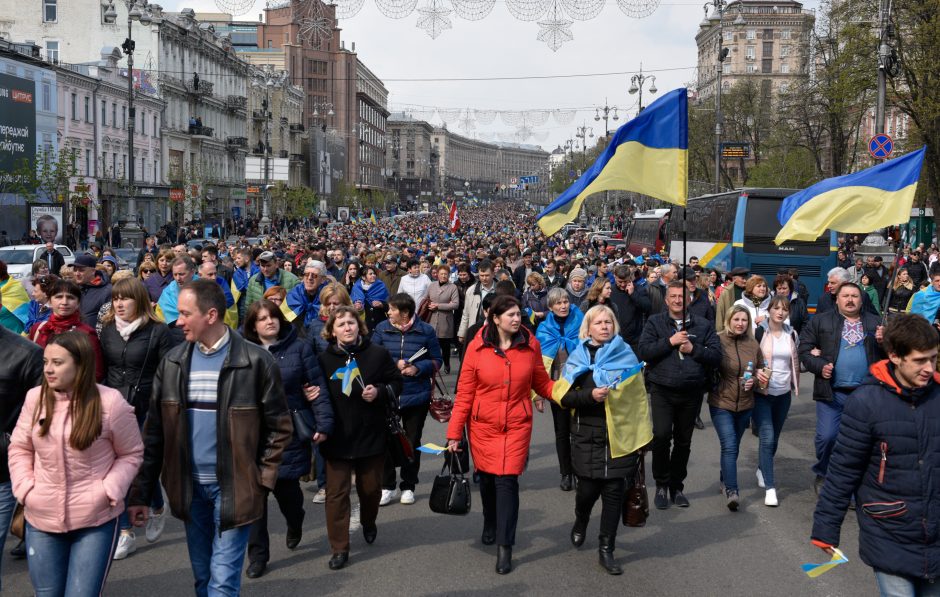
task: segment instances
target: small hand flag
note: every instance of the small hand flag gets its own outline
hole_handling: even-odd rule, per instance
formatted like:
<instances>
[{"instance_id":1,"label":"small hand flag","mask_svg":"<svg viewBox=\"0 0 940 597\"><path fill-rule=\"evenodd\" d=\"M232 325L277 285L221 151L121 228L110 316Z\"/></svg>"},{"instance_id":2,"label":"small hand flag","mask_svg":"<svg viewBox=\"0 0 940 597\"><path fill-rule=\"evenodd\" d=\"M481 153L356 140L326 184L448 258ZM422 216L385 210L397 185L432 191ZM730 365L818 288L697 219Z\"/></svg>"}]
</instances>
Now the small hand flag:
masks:
<instances>
[{"instance_id":1,"label":"small hand flag","mask_svg":"<svg viewBox=\"0 0 940 597\"><path fill-rule=\"evenodd\" d=\"M347 396L350 396L352 392L353 381L358 378L360 383L364 385L362 381L361 373L355 358L351 358L344 367L336 370L330 378L332 380L342 380L342 393Z\"/></svg>"}]
</instances>

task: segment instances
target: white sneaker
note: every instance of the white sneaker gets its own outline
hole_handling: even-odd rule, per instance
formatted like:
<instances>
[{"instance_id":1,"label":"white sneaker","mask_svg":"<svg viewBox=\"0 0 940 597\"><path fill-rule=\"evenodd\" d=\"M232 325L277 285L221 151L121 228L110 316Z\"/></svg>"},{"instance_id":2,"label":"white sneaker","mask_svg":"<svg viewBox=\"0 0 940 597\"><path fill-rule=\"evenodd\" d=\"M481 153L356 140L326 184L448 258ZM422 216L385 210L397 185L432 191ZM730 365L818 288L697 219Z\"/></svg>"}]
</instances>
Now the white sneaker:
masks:
<instances>
[{"instance_id":1,"label":"white sneaker","mask_svg":"<svg viewBox=\"0 0 940 597\"><path fill-rule=\"evenodd\" d=\"M396 488L397 489L391 490L383 489L382 492L379 504L379 506L384 506L389 505L392 501L400 498L401 494L400 490Z\"/></svg>"},{"instance_id":2,"label":"white sneaker","mask_svg":"<svg viewBox=\"0 0 940 597\"><path fill-rule=\"evenodd\" d=\"M326 502L326 493L325 488L320 488L317 492L313 498L312 501L317 504L322 504Z\"/></svg>"},{"instance_id":3,"label":"white sneaker","mask_svg":"<svg viewBox=\"0 0 940 597\"><path fill-rule=\"evenodd\" d=\"M400 503L406 505L411 505L415 503L415 498L413 490L404 490L401 494Z\"/></svg>"},{"instance_id":4,"label":"white sneaker","mask_svg":"<svg viewBox=\"0 0 940 597\"><path fill-rule=\"evenodd\" d=\"M159 540L164 530L166 521L166 507L164 506L163 510L158 514L152 509L150 510L150 514L146 525L145 536L148 543L153 543Z\"/></svg>"},{"instance_id":5,"label":"white sneaker","mask_svg":"<svg viewBox=\"0 0 940 597\"><path fill-rule=\"evenodd\" d=\"M759 489L760 488L765 488L765 483L764 478L760 469L757 469L756 472L757 481Z\"/></svg>"},{"instance_id":6,"label":"white sneaker","mask_svg":"<svg viewBox=\"0 0 940 597\"><path fill-rule=\"evenodd\" d=\"M351 506L350 519L349 530L351 534L357 532L361 529L360 514L360 506L358 502Z\"/></svg>"},{"instance_id":7,"label":"white sneaker","mask_svg":"<svg viewBox=\"0 0 940 597\"><path fill-rule=\"evenodd\" d=\"M766 490L764 502L766 506L774 507L778 506L778 501L775 489L774 488L770 488Z\"/></svg>"},{"instance_id":8,"label":"white sneaker","mask_svg":"<svg viewBox=\"0 0 940 597\"><path fill-rule=\"evenodd\" d=\"M133 531L129 533L121 532L119 538L117 546L113 558L115 560L121 560L125 558L136 551L136 538Z\"/></svg>"}]
</instances>

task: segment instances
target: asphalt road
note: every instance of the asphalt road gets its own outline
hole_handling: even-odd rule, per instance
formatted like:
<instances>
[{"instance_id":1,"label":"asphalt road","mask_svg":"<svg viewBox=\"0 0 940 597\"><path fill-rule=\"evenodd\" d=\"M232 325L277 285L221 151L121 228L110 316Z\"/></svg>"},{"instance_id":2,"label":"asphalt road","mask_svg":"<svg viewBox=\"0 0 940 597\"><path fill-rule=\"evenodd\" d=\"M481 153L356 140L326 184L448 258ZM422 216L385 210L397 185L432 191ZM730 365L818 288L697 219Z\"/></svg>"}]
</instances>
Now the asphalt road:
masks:
<instances>
[{"instance_id":1,"label":"asphalt road","mask_svg":"<svg viewBox=\"0 0 940 597\"><path fill-rule=\"evenodd\" d=\"M827 557L808 541L815 498L812 483L814 408L811 399L811 377L803 374L800 397L795 399L782 435L776 463L779 508L763 506L763 490L756 487L757 440L747 432L739 461L742 507L738 513L729 512L718 492L719 442L704 410L706 429L695 433L686 492L692 504L688 509L653 510L645 528L621 528L615 554L626 570L621 577L608 576L597 564L597 530L601 504L597 503L583 548L573 549L568 538L573 518L574 494L560 491L550 412L536 415L529 470L520 478L521 506L513 573L502 577L494 572L496 546L483 546L478 539L483 525L478 492L473 495L472 513L462 518L433 514L426 505L430 481L439 469L442 457L424 457L416 504L407 507L396 503L380 509L377 541L369 547L357 532L353 539L349 565L341 571L330 571L323 506L308 502L303 541L293 552L284 547L285 524L272 497L271 505L271 560L265 577L243 581L243 595L282 597L293 595L582 595L758 595L762 596L827 595L877 595L873 572L857 558L857 525L854 514L847 516L842 535L842 547L850 561L816 579L809 579L799 567L806 562L822 562ZM182 523L171 519L160 542L149 546L138 530L138 552L113 565L106 590L106 595L163 597L192 594L192 579ZM9 595L32 595L25 560L14 561L6 554L13 544L11 539L6 546L3 565L3 587ZM443 443L444 425L428 419L424 440ZM312 498L315 485L305 485L305 494Z\"/></svg>"}]
</instances>

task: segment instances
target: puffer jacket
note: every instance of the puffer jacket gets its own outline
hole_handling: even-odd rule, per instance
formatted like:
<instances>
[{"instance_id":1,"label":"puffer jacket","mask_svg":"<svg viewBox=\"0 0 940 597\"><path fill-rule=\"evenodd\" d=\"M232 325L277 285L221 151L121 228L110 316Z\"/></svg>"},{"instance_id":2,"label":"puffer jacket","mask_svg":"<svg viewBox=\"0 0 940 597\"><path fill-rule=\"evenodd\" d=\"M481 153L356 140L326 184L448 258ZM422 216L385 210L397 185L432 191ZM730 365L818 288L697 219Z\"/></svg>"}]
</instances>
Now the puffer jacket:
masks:
<instances>
[{"instance_id":1,"label":"puffer jacket","mask_svg":"<svg viewBox=\"0 0 940 597\"><path fill-rule=\"evenodd\" d=\"M754 390L757 385L756 372L764 367L764 358L757 341L748 333L736 336L729 333L727 328L718 335L721 345L722 357L719 369L719 382L717 387L708 393L708 405L732 412L740 412L752 409L754 405ZM742 386L742 380L748 361L754 365L752 371L754 383L751 389L745 390Z\"/></svg>"},{"instance_id":2,"label":"puffer jacket","mask_svg":"<svg viewBox=\"0 0 940 597\"><path fill-rule=\"evenodd\" d=\"M676 324L667 310L650 317L644 327L637 349L637 355L647 363L645 377L651 383L675 390L684 391L695 391L703 387L708 377L709 370L720 366L722 355L721 344L710 322L702 318L689 314L687 328L693 348L692 352L680 359L678 349L670 344L669 340L676 332Z\"/></svg>"},{"instance_id":3,"label":"puffer jacket","mask_svg":"<svg viewBox=\"0 0 940 597\"><path fill-rule=\"evenodd\" d=\"M68 444L73 420L66 415L69 395L56 392L56 407L47 436L40 436L38 422L34 423L36 410L41 408L41 387L32 388L28 393L19 419L10 441L9 463L13 494L24 506L26 520L42 532L61 533L98 526L119 516L125 509L124 498L142 460L143 446L133 410L116 390L98 385L102 411L102 430L98 438L85 450L76 450Z\"/></svg>"},{"instance_id":4,"label":"puffer jacket","mask_svg":"<svg viewBox=\"0 0 940 597\"><path fill-rule=\"evenodd\" d=\"M306 328L306 337L314 351L314 355L318 356L326 350L329 343L322 335L326 320L319 316L309 322Z\"/></svg>"},{"instance_id":5,"label":"puffer jacket","mask_svg":"<svg viewBox=\"0 0 940 597\"><path fill-rule=\"evenodd\" d=\"M159 363L174 345L166 325L158 322L151 322L133 332L126 342L118 332L113 321L102 328L101 343L105 369L105 384L119 391L134 409L139 420L143 421L148 410L153 378Z\"/></svg>"},{"instance_id":6,"label":"puffer jacket","mask_svg":"<svg viewBox=\"0 0 940 597\"><path fill-rule=\"evenodd\" d=\"M7 452L9 445L9 434L13 432L28 390L42 384L43 376L43 350L36 344L0 326L0 343L3 347L3 365L0 369L0 394L3 398L0 402L0 461L0 483L7 483L10 479L7 463Z\"/></svg>"},{"instance_id":7,"label":"puffer jacket","mask_svg":"<svg viewBox=\"0 0 940 597\"><path fill-rule=\"evenodd\" d=\"M839 431L824 484L815 510L812 539L837 547L840 542L840 529L854 493L859 530L859 554L864 562L875 569L891 574L934 581L940 578L940 425L940 375L936 374L926 387L914 390L899 386L890 361L882 360L871 366L869 376L845 404Z\"/></svg>"},{"instance_id":8,"label":"puffer jacket","mask_svg":"<svg viewBox=\"0 0 940 597\"><path fill-rule=\"evenodd\" d=\"M230 332L230 344L219 377L217 399L217 481L221 489L220 529L224 531L253 522L261 517L267 494L264 489L273 490L283 451L292 439L293 428L282 386L279 369L268 351L249 343L236 333ZM154 491L158 491L158 476L162 481L173 516L185 521L189 519L193 481L189 418L187 414L190 365L194 343L186 342L173 348L158 366L153 382L150 407L144 427L145 459L134 482L129 501L130 505L149 505Z\"/></svg>"},{"instance_id":9,"label":"puffer jacket","mask_svg":"<svg viewBox=\"0 0 940 597\"><path fill-rule=\"evenodd\" d=\"M95 276L91 283L81 284L82 295L79 309L83 323L94 329L97 324L99 311L103 305L111 300L112 296L112 286L108 277L104 272L96 271Z\"/></svg>"},{"instance_id":10,"label":"puffer jacket","mask_svg":"<svg viewBox=\"0 0 940 597\"><path fill-rule=\"evenodd\" d=\"M311 344L299 338L296 328L292 326L284 326L281 331L278 342L268 348L280 368L282 382L289 409L294 410L308 409L313 412L316 424L316 431L328 435L333 432L333 412L327 387ZM297 479L309 473L311 462L311 438L299 437L296 428L292 440L283 452L282 461L278 471L278 479ZM320 386L320 395L313 401L308 401L304 395L303 388L305 384Z\"/></svg>"},{"instance_id":11,"label":"puffer jacket","mask_svg":"<svg viewBox=\"0 0 940 597\"><path fill-rule=\"evenodd\" d=\"M264 274L260 271L249 279L245 291L245 299L244 303L246 310L248 306L262 299L265 291L265 286L263 280ZM284 289L289 293L293 288L299 284L299 279L293 274L282 269L278 269L277 274L277 285Z\"/></svg>"},{"instance_id":12,"label":"puffer jacket","mask_svg":"<svg viewBox=\"0 0 940 597\"><path fill-rule=\"evenodd\" d=\"M571 446L571 460L574 473L580 477L595 479L605 479L626 478L635 473L639 455L635 453L616 458L612 458L608 436L605 402L596 402L591 395L593 389L597 387L593 375L593 371L587 371L575 379L574 383L561 399L561 406L571 410L571 424L570 428ZM598 347L588 344L593 364Z\"/></svg>"},{"instance_id":13,"label":"puffer jacket","mask_svg":"<svg viewBox=\"0 0 940 597\"><path fill-rule=\"evenodd\" d=\"M412 363L418 370L417 376L402 375L403 384L400 400L401 409L428 404L430 400L432 387L432 379L435 373L442 366L442 356L439 342L434 327L414 317L411 326L404 334L388 320L379 323L372 335L372 342L387 349L393 361L408 360L422 348L427 348L426 352Z\"/></svg>"},{"instance_id":14,"label":"puffer jacket","mask_svg":"<svg viewBox=\"0 0 940 597\"><path fill-rule=\"evenodd\" d=\"M485 327L468 345L458 381L456 398L447 432L447 438L459 441L462 437L464 426L468 427L471 452L476 470L497 475L521 475L527 462L532 429L532 391L543 397L550 397L553 385L543 364L540 345L536 338L521 327L509 349L503 352L484 340L486 333Z\"/></svg>"}]
</instances>

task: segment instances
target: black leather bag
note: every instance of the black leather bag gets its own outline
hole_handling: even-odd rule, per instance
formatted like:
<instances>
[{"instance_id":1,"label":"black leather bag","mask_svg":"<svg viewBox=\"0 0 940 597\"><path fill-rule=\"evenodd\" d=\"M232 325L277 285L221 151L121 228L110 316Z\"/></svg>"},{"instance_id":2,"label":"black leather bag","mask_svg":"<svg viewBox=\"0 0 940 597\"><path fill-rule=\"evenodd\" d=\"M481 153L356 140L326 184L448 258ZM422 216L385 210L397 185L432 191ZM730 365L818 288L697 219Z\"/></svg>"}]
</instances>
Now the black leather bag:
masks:
<instances>
[{"instance_id":1,"label":"black leather bag","mask_svg":"<svg viewBox=\"0 0 940 597\"><path fill-rule=\"evenodd\" d=\"M313 436L316 432L316 426L315 417L312 411L308 408L290 409L291 416L294 428L295 435L302 441L308 441L312 440Z\"/></svg>"},{"instance_id":2,"label":"black leather bag","mask_svg":"<svg viewBox=\"0 0 940 597\"><path fill-rule=\"evenodd\" d=\"M465 515L469 513L471 508L471 490L469 481L464 475L459 465L459 459L454 459L446 461L439 475L434 478L429 499L430 510L437 513L455 515ZM450 462L457 463L456 473L451 468L448 472Z\"/></svg>"},{"instance_id":3,"label":"black leather bag","mask_svg":"<svg viewBox=\"0 0 940 597\"><path fill-rule=\"evenodd\" d=\"M638 460L637 469L633 480L627 490L623 505L622 520L624 526L639 527L645 526L649 513L649 505L648 492L645 482L645 462L644 453L641 449Z\"/></svg>"}]
</instances>

